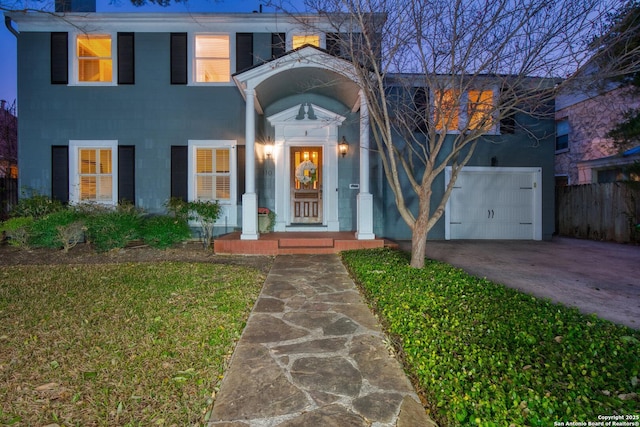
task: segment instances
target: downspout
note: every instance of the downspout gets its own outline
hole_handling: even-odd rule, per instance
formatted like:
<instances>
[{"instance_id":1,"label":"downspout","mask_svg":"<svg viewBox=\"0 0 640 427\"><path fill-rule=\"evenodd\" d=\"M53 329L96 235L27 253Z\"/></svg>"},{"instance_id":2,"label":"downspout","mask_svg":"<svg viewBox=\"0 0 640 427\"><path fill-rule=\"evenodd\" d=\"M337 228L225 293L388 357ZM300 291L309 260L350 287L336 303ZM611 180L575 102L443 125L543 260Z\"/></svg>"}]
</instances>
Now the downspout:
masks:
<instances>
[{"instance_id":1,"label":"downspout","mask_svg":"<svg viewBox=\"0 0 640 427\"><path fill-rule=\"evenodd\" d=\"M12 21L10 17L9 16L5 16L5 25L10 32L18 39L19 33L11 24Z\"/></svg>"}]
</instances>

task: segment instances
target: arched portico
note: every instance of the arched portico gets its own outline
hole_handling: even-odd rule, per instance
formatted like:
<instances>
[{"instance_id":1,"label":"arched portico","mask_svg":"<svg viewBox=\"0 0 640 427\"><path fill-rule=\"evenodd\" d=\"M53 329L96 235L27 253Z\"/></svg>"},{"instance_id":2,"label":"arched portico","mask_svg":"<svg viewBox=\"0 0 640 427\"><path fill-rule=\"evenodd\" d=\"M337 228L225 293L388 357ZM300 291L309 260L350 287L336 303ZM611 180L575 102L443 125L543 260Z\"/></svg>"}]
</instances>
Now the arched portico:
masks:
<instances>
[{"instance_id":1,"label":"arched portico","mask_svg":"<svg viewBox=\"0 0 640 427\"><path fill-rule=\"evenodd\" d=\"M317 93L334 99L350 107L352 112L360 111L359 162L359 192L357 196L357 214L356 235L359 240L374 239L373 228L373 199L369 189L369 127L367 109L352 64L311 46L307 46L234 76L234 80L246 101L245 122L246 129L245 190L242 199L242 240L257 240L259 236L257 219L258 199L256 191L255 142L256 114L263 114L263 108L280 99L303 93ZM273 160L276 164L276 207L280 212L276 226L276 230L287 231L294 215L287 204L289 197L296 197L287 185L287 178L292 172L292 147L312 147L317 155L322 157L324 166L320 191L334 192L337 182L338 169L337 142L337 128L344 119L339 114L308 104L314 111L313 118L298 115L293 108L269 117L269 123L276 128L276 140ZM320 223L309 225L306 229L334 231L339 227L335 194L322 197Z\"/></svg>"}]
</instances>

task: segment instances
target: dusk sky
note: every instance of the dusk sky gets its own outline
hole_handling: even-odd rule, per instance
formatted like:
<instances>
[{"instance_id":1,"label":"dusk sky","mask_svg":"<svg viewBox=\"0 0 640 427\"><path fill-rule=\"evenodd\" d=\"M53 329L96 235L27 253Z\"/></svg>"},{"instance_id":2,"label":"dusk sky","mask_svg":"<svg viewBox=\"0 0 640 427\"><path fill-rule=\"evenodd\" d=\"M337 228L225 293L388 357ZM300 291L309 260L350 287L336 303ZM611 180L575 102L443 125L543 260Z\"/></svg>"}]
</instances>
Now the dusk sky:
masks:
<instances>
[{"instance_id":1,"label":"dusk sky","mask_svg":"<svg viewBox=\"0 0 640 427\"><path fill-rule=\"evenodd\" d=\"M110 1L106 0L97 0L97 12L225 12L251 12L260 8L260 0L229 0L225 1L205 0L192 0L169 7L164 7L153 5L138 7L133 6L129 0ZM0 30L0 98L10 103L17 99L16 38L4 25L4 18ZM275 9L263 7L263 13L275 12Z\"/></svg>"}]
</instances>

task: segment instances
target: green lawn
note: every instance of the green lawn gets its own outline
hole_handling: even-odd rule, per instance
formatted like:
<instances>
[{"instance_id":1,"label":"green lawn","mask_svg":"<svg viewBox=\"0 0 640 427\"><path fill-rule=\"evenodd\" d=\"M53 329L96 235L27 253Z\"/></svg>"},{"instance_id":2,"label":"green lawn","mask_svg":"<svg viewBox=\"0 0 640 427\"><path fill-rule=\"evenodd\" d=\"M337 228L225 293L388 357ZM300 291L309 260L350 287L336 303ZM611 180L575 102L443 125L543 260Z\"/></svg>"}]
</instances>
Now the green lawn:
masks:
<instances>
[{"instance_id":1,"label":"green lawn","mask_svg":"<svg viewBox=\"0 0 640 427\"><path fill-rule=\"evenodd\" d=\"M57 423L61 426L162 426L205 425L214 394L265 277L259 271L243 267L202 263L163 262L127 264L4 267L0 274L0 425L35 426ZM409 269L407 256L399 251L373 250L342 253L343 261L381 318L419 392L429 404L428 409L441 426L548 426L557 421L598 421L598 416L639 415L638 382L640 367L640 333L468 275L448 265L429 261L423 270Z\"/></svg>"},{"instance_id":2,"label":"green lawn","mask_svg":"<svg viewBox=\"0 0 640 427\"><path fill-rule=\"evenodd\" d=\"M640 332L593 317L466 274L461 270L439 262L428 261L424 269L410 269L407 254L389 249L342 252L343 261L365 294L395 343L408 373L427 402L432 416L442 426L474 425L491 426L553 426L555 421L599 422L601 416L623 415L620 421L640 423L640 414L638 377L640 369Z\"/></svg>"},{"instance_id":3,"label":"green lawn","mask_svg":"<svg viewBox=\"0 0 640 427\"><path fill-rule=\"evenodd\" d=\"M264 274L244 267L198 263L163 262L150 264L126 264L4 267L0 273L0 425L35 426L56 423L62 426L165 426L204 425L216 390L232 351L264 281Z\"/></svg>"}]
</instances>

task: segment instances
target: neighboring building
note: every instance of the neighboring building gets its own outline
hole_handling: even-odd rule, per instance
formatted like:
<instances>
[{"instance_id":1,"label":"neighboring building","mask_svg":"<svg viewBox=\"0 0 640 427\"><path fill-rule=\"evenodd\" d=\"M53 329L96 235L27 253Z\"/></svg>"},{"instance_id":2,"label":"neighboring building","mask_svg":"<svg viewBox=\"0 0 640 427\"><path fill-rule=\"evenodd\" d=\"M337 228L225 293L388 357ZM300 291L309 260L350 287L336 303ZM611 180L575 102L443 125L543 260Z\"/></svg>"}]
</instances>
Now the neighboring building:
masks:
<instances>
[{"instance_id":1,"label":"neighboring building","mask_svg":"<svg viewBox=\"0 0 640 427\"><path fill-rule=\"evenodd\" d=\"M635 87L623 87L611 86L600 91L567 93L556 98L556 122L557 130L555 171L557 185L572 185L611 182L623 179L625 167L637 161L637 157L619 153L619 149L607 135L617 124L624 120L624 115L628 110L640 108L640 94Z\"/></svg>"},{"instance_id":2,"label":"neighboring building","mask_svg":"<svg viewBox=\"0 0 640 427\"><path fill-rule=\"evenodd\" d=\"M164 212L164 204L170 197L219 200L224 210L218 225L224 230L241 229L244 241L258 239L258 206L276 211L275 231L355 231L359 240L380 236L407 240L412 234L400 217L376 152L369 149L369 128L355 73L336 51L335 34L328 24L326 32L308 33L299 20L279 14L111 14L95 13L67 14L63 20L46 14L8 13L18 30L19 146L20 184L67 202L94 201L113 205L124 198L149 212ZM553 119L543 120L520 114L516 126L498 127L482 141L468 167L461 174L445 215L429 234L431 239L460 238L550 239L554 229ZM435 198L443 193L446 175L436 180ZM323 28L323 17L307 16L319 28ZM481 95L497 99L496 92Z\"/></svg>"},{"instance_id":3,"label":"neighboring building","mask_svg":"<svg viewBox=\"0 0 640 427\"><path fill-rule=\"evenodd\" d=\"M17 118L15 114L15 108L11 106L4 100L0 100L0 178L11 178L16 179L18 174L17 167L17 148L18 144L17 131Z\"/></svg>"},{"instance_id":4,"label":"neighboring building","mask_svg":"<svg viewBox=\"0 0 640 427\"><path fill-rule=\"evenodd\" d=\"M15 104L9 106L5 100L0 100L0 220L4 219L8 216L10 209L18 202L18 192L17 179L18 175L17 160L17 147L18 143L17 134L17 118L15 114Z\"/></svg>"}]
</instances>

